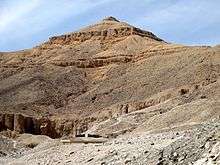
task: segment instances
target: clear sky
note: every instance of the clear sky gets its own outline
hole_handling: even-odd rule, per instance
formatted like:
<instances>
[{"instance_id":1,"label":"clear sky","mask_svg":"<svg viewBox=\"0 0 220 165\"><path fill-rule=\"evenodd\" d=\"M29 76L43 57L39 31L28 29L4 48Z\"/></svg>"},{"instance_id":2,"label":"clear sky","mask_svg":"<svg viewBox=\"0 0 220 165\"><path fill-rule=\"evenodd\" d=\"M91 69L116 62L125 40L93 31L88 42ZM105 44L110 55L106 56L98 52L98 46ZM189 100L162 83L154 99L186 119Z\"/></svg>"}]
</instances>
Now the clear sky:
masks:
<instances>
[{"instance_id":1,"label":"clear sky","mask_svg":"<svg viewBox=\"0 0 220 165\"><path fill-rule=\"evenodd\" d=\"M97 22L107 16L113 16L120 20L128 22L128 23L147 30L151 31L166 41L191 45L211 45L220 44L220 0L0 0L0 51L10 51L30 48L46 40L51 36L74 31L84 26Z\"/></svg>"}]
</instances>

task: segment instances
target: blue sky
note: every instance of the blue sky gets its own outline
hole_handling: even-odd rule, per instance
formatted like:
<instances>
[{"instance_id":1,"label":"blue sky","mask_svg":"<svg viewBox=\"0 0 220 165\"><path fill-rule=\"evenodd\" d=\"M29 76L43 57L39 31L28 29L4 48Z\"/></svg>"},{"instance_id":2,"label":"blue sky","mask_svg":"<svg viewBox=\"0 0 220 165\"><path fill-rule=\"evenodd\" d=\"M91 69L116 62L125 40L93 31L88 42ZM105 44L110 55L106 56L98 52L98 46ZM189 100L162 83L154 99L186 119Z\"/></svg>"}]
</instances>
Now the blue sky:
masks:
<instances>
[{"instance_id":1,"label":"blue sky","mask_svg":"<svg viewBox=\"0 0 220 165\"><path fill-rule=\"evenodd\" d=\"M107 16L112 16L136 26L153 32L161 38L167 41L172 42L190 45L211 45L220 44L220 0L0 0L0 51L13 51L32 47L46 40L51 36L74 31L84 26L97 22Z\"/></svg>"}]
</instances>

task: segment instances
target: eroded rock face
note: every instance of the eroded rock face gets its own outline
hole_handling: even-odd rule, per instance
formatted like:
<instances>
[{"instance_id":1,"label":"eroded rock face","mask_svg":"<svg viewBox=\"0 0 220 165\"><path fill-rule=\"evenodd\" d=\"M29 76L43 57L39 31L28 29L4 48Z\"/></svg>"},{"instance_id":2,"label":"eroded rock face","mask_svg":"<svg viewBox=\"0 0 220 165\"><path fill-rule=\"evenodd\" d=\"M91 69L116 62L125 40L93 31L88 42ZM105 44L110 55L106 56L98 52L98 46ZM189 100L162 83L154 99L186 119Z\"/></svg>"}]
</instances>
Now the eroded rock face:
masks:
<instances>
[{"instance_id":1,"label":"eroded rock face","mask_svg":"<svg viewBox=\"0 0 220 165\"><path fill-rule=\"evenodd\" d=\"M58 134L57 136L53 133L52 128L53 128L50 120L49 119L37 118L26 116L25 116L21 114L1 114L0 117L1 115L0 122L1 120L0 130L7 130L7 129L18 132L19 133L26 133L39 134L46 135L50 136L54 138L58 137Z\"/></svg>"},{"instance_id":2,"label":"eroded rock face","mask_svg":"<svg viewBox=\"0 0 220 165\"><path fill-rule=\"evenodd\" d=\"M124 37L132 35L137 35L154 39L158 41L163 41L163 40L157 37L152 33L147 31L144 31L138 28L132 27L121 27L123 28L110 29L102 31L96 31L82 32L78 32L66 35L51 37L49 42L45 44L50 44L67 45L76 42L83 42L90 39L94 38L98 39L102 39L102 40L114 38Z\"/></svg>"},{"instance_id":3,"label":"eroded rock face","mask_svg":"<svg viewBox=\"0 0 220 165\"><path fill-rule=\"evenodd\" d=\"M14 117L14 129L13 127L14 131L21 133L24 133L25 132L27 128L26 128L26 121L24 116L20 114L15 114ZM30 126L30 123L29 126L27 124L27 127L31 127Z\"/></svg>"},{"instance_id":4,"label":"eroded rock face","mask_svg":"<svg viewBox=\"0 0 220 165\"><path fill-rule=\"evenodd\" d=\"M100 58L101 59L85 60L68 61L55 61L51 63L58 66L66 67L69 66L75 66L79 68L95 68L104 66L116 63L116 64L119 63L127 63L133 60L132 59L131 57L115 57L113 58L108 58L104 59Z\"/></svg>"},{"instance_id":5,"label":"eroded rock face","mask_svg":"<svg viewBox=\"0 0 220 165\"><path fill-rule=\"evenodd\" d=\"M52 138L57 138L61 137L65 135L70 135L75 136L75 134L79 132L81 133L87 130L88 128L88 123L94 122L94 118L88 118L80 120L69 119L67 120L59 119L61 120L55 120L51 118L41 117L33 117L27 116L20 114L0 114L0 131L9 129L7 130L15 131L19 133L29 133L39 135L46 135Z\"/></svg>"},{"instance_id":6,"label":"eroded rock face","mask_svg":"<svg viewBox=\"0 0 220 165\"><path fill-rule=\"evenodd\" d=\"M31 133L30 131L32 130L32 131L37 133L36 129L35 131L34 128L34 121L33 121L34 119L30 117L24 116L20 114L2 114L0 115L1 117L1 130L7 130L5 129L13 130L20 133L28 132Z\"/></svg>"},{"instance_id":7,"label":"eroded rock face","mask_svg":"<svg viewBox=\"0 0 220 165\"><path fill-rule=\"evenodd\" d=\"M10 130L14 129L14 115L12 114L5 114L4 119L4 124L5 128L10 129Z\"/></svg>"}]
</instances>

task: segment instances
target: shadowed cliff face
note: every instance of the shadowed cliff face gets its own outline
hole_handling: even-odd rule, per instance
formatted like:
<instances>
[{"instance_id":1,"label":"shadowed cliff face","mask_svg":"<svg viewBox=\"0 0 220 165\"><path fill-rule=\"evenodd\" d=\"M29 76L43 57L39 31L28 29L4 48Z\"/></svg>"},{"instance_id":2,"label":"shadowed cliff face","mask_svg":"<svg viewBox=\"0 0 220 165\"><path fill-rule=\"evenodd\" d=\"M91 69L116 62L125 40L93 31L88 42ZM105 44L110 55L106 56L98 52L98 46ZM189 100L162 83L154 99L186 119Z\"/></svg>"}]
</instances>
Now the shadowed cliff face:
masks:
<instances>
[{"instance_id":1,"label":"shadowed cliff face","mask_svg":"<svg viewBox=\"0 0 220 165\"><path fill-rule=\"evenodd\" d=\"M94 122L94 118L87 118L87 120L77 120L79 119L72 120L64 119L58 118L60 119L55 119L47 117L37 116L29 116L13 113L15 114L3 113L5 114L0 114L0 124L1 128L0 131L7 130L11 130L21 134L23 133L27 133L37 135L46 135L52 138L59 138L63 136L70 135L75 135L77 130L78 131L82 132L83 127L86 127L90 122Z\"/></svg>"},{"instance_id":2,"label":"shadowed cliff face","mask_svg":"<svg viewBox=\"0 0 220 165\"><path fill-rule=\"evenodd\" d=\"M117 125L117 129L123 128L130 129L134 129L151 117L159 115L163 116L169 112L173 107L191 103L206 99L207 102L212 101L213 105L219 105L219 96L220 52L218 47L196 46L192 47L181 45L168 43L159 38L151 32L145 31L111 17L105 19L98 23L87 27L73 33L52 37L46 42L31 49L15 52L0 54L0 130L9 129L17 131L21 133L26 132L36 134L44 134L54 138L69 134L73 134L76 128L86 125L90 128L96 124L108 119L111 120L118 117L157 106L163 105L161 109L155 109L150 112L146 111L146 118L142 118L140 113L134 123L126 123L122 125ZM97 131L106 134L111 134L113 129L109 128L110 124ZM213 109L216 113L210 114L208 118L212 118L213 114L218 115ZM159 122L163 118L158 118Z\"/></svg>"},{"instance_id":3,"label":"shadowed cliff face","mask_svg":"<svg viewBox=\"0 0 220 165\"><path fill-rule=\"evenodd\" d=\"M58 137L58 135L57 135L54 127L54 123L49 120L50 119L42 118L36 118L20 115L22 114L1 114L0 116L1 130L5 130L10 129L8 130L13 130L19 133L25 133L38 134L47 135L54 138Z\"/></svg>"}]
</instances>

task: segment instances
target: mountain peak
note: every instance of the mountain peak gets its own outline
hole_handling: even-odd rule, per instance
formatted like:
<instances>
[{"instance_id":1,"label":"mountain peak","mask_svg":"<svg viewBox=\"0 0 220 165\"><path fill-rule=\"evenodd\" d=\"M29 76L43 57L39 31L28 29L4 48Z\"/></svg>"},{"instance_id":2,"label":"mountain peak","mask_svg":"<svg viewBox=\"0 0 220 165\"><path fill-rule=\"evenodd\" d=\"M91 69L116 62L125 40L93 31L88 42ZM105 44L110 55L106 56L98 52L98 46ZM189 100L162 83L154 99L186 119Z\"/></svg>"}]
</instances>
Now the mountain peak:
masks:
<instances>
[{"instance_id":1,"label":"mountain peak","mask_svg":"<svg viewBox=\"0 0 220 165\"><path fill-rule=\"evenodd\" d=\"M112 16L110 16L105 18L104 17L103 21L112 21L121 22L119 20Z\"/></svg>"},{"instance_id":2,"label":"mountain peak","mask_svg":"<svg viewBox=\"0 0 220 165\"><path fill-rule=\"evenodd\" d=\"M159 38L151 32L140 29L129 24L124 22L122 22L111 16L104 18L102 21L92 25L88 26L77 31L62 35L58 36L51 37L49 43L50 44L57 44L66 45L71 44L74 42L83 42L87 40L93 39L100 40L106 40L131 36L132 35L136 35L147 38L150 38L156 41L160 41L163 42L163 40Z\"/></svg>"}]
</instances>

